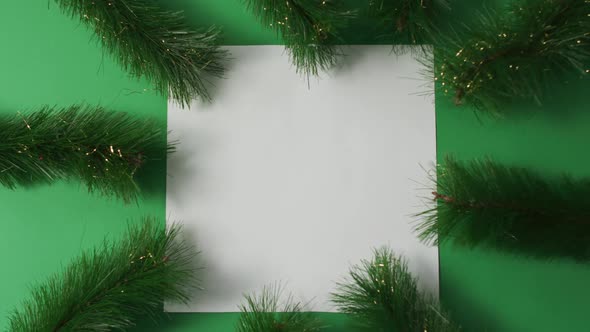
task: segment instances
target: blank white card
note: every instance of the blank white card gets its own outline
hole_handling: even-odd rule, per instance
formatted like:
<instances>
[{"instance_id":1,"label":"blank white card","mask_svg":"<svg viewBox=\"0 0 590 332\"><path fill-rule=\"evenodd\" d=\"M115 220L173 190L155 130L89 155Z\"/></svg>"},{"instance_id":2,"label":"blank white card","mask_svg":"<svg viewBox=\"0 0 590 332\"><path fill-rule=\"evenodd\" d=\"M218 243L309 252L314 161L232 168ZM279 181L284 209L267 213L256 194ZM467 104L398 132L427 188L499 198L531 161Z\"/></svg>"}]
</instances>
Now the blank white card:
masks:
<instances>
[{"instance_id":1,"label":"blank white card","mask_svg":"<svg viewBox=\"0 0 590 332\"><path fill-rule=\"evenodd\" d=\"M437 249L421 245L412 229L413 214L422 210L420 190L428 180L422 167L430 167L436 161L435 117L433 100L420 93L431 91L433 83L421 79L421 65L409 56L395 57L388 46L361 46L347 47L340 66L319 79L311 78L309 82L295 71L281 45L228 47L234 61L228 66L227 78L216 82L211 103L194 102L188 111L170 101L168 107L169 141L181 141L176 152L168 157L167 210L169 222L183 222L188 239L201 251L201 277L203 289L195 293L194 301L189 306L166 304L166 311L199 312L220 312L237 311L244 294L261 290L264 285L279 282L298 299L309 303L309 311L335 311L329 300L336 283L346 276L350 265L371 257L373 248L387 245L407 258L411 271L420 278L421 286L433 292L438 293L438 264Z\"/></svg>"}]
</instances>

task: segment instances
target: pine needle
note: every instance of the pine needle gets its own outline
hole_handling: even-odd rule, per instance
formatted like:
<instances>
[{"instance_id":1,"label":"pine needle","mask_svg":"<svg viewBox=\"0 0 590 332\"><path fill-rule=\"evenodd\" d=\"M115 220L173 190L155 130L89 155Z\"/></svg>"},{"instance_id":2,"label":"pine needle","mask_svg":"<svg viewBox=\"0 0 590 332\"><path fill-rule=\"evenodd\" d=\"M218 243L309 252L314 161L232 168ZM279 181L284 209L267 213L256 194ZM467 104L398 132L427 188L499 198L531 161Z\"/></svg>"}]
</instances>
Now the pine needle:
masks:
<instances>
[{"instance_id":1,"label":"pine needle","mask_svg":"<svg viewBox=\"0 0 590 332\"><path fill-rule=\"evenodd\" d=\"M447 13L450 9L448 0L369 0L369 14L377 23L381 31L385 31L387 36L389 36L393 42L393 52L398 55L403 54L407 52L416 50L416 45L422 46L418 49L422 52L429 52L431 48L427 48L440 33L439 29L440 19L443 13Z\"/></svg>"},{"instance_id":2,"label":"pine needle","mask_svg":"<svg viewBox=\"0 0 590 332\"><path fill-rule=\"evenodd\" d=\"M239 306L241 312L237 330L239 332L312 332L321 330L322 326L318 320L314 318L312 313L304 311L304 304L295 301L290 294L286 299L282 300L282 288L278 285L272 286L264 287L260 295L252 294L245 295L245 303Z\"/></svg>"},{"instance_id":3,"label":"pine needle","mask_svg":"<svg viewBox=\"0 0 590 332\"><path fill-rule=\"evenodd\" d=\"M224 72L223 62L228 53L219 48L220 31L214 27L197 31L187 25L183 13L169 11L161 8L155 0L55 0L64 12L86 24L94 30L98 42L135 78L146 78L152 82L160 93L164 95L170 92L172 98L184 106L199 97L208 102L211 98L207 88L207 77L222 77Z\"/></svg>"},{"instance_id":4,"label":"pine needle","mask_svg":"<svg viewBox=\"0 0 590 332\"><path fill-rule=\"evenodd\" d=\"M418 215L416 230L424 242L437 244L446 241L470 247L481 246L538 257L564 256L584 260L590 259L590 179L576 180L566 175L556 178L545 178L533 171L523 168L505 166L489 160L459 162L448 156L438 170L438 179L434 180L437 189L433 192L432 208Z\"/></svg>"},{"instance_id":5,"label":"pine needle","mask_svg":"<svg viewBox=\"0 0 590 332\"><path fill-rule=\"evenodd\" d=\"M50 277L44 282L33 289L30 298L25 301L19 309L14 311L9 318L9 332L29 332L90 331L97 332L117 330L123 331L134 326L139 318L150 318L156 320L163 314L162 301L187 302L194 287L196 287L195 270L191 262L193 254L192 249L179 239L180 228L175 226L166 231L156 219L146 217L140 225L130 226L128 233L118 242L105 241L102 246L86 252L74 260L61 272Z\"/></svg>"},{"instance_id":6,"label":"pine needle","mask_svg":"<svg viewBox=\"0 0 590 332\"><path fill-rule=\"evenodd\" d=\"M100 107L75 105L67 107L42 107L39 111L27 114L18 113L14 116L0 115L0 184L13 190L18 186L29 186L41 183L52 183L59 180L79 180L92 192L98 192L107 196L115 196L127 202L135 200L141 191L135 180L135 173L148 162L159 159L164 160L167 152L174 148L166 144L166 130L152 120L141 120L124 113L111 113Z\"/></svg>"},{"instance_id":7,"label":"pine needle","mask_svg":"<svg viewBox=\"0 0 590 332\"><path fill-rule=\"evenodd\" d=\"M371 332L405 331L418 332L453 332L460 331L460 328L449 320L436 301L430 296L424 294L418 290L417 281L408 270L406 261L402 258L397 256L389 248L383 247L374 251L374 257L370 260L362 260L360 265L352 266L349 277L346 281L337 284L337 290L333 295L333 301L341 312L349 314L356 319L360 326Z\"/></svg>"},{"instance_id":8,"label":"pine needle","mask_svg":"<svg viewBox=\"0 0 590 332\"><path fill-rule=\"evenodd\" d=\"M341 42L340 32L356 14L351 10L342 10L342 1L338 0L244 0L249 9L258 17L263 25L273 30L282 37L283 41L297 72L302 74L307 78L313 75L317 76L322 71L326 71L336 64L338 58L342 53L335 44Z\"/></svg>"},{"instance_id":9,"label":"pine needle","mask_svg":"<svg viewBox=\"0 0 590 332\"><path fill-rule=\"evenodd\" d=\"M540 105L551 88L551 82L562 82L567 76L588 77L590 60L590 2L583 0L512 0L505 9L489 8L476 14L477 23L456 28L454 32L436 37L434 73L429 73L429 79L435 78L439 92L453 97L456 105L469 104L480 110L500 114L506 105L512 104L516 101L532 102Z\"/></svg>"}]
</instances>

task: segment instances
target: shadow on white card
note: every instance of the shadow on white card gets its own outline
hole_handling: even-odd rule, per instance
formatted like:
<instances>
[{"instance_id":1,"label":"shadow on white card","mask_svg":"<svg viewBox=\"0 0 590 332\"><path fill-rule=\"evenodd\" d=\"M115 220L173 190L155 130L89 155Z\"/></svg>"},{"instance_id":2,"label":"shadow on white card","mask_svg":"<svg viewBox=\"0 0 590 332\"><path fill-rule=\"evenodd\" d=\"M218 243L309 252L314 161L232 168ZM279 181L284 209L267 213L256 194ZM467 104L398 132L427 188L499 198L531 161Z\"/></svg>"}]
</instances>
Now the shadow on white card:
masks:
<instances>
[{"instance_id":1,"label":"shadow on white card","mask_svg":"<svg viewBox=\"0 0 590 332\"><path fill-rule=\"evenodd\" d=\"M189 306L166 305L166 311L226 312L236 311L244 293L258 291L266 284L281 282L299 298L306 302L313 299L312 309L316 311L334 311L328 299L335 283L343 278L351 265L370 257L373 248L388 245L408 259L410 269L421 279L421 286L438 293L438 250L421 245L409 225L420 204L416 181L426 183L426 175L419 165L428 166L436 160L435 123L433 100L414 95L424 89L419 73L421 65L409 56L397 57L390 55L390 46L357 46L349 48L355 55L344 62L344 66L319 81L312 79L310 89L305 79L296 74L281 46L228 47L235 58L226 80L219 81L217 97L212 103L195 102L187 111L170 102L168 113L170 140L181 140L177 151L168 158L167 212L171 220L181 220L202 253L204 268L202 276L204 290L195 295L195 301Z\"/></svg>"}]
</instances>

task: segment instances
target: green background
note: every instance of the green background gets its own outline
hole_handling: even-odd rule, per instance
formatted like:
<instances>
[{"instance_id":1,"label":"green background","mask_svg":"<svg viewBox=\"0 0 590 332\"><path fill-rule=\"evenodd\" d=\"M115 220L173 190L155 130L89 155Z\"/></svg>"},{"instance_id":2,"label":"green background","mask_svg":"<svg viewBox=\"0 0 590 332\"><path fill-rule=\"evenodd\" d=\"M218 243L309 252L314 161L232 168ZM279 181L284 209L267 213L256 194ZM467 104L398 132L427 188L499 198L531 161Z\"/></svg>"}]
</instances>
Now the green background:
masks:
<instances>
[{"instance_id":1,"label":"green background","mask_svg":"<svg viewBox=\"0 0 590 332\"><path fill-rule=\"evenodd\" d=\"M130 79L92 39L92 33L76 21L64 16L50 0L0 1L0 112L12 114L19 110L31 110L40 105L68 105L74 103L100 104L118 110L155 118L166 126L166 98L153 93L150 83ZM5 330L7 314L27 296L29 287L57 270L83 249L97 244L106 236L117 237L126 227L126 222L148 214L165 219L165 163L160 163L151 170L144 197L138 204L126 206L119 202L88 194L77 182L13 190L0 189L0 256L2 260L0 279L0 330ZM440 277L441 299L468 331L587 331L590 321L586 307L590 302L590 268L565 260L542 261L500 254L487 250L472 250L443 246L440 250ZM518 115L503 119L478 118L469 108L453 106L444 96L436 96L438 158L450 153L461 159L489 156L503 162L530 167L549 175L565 171L577 176L590 176L588 146L590 116L586 110L584 94L590 86L574 80L567 84L537 113L528 113L520 108L511 111ZM239 0L168 0L165 6L185 10L190 22L196 26L214 24L223 28L227 45L281 44L272 32L264 31ZM152 322L142 322L136 331L232 331L238 314L224 314L174 314L154 328ZM347 44L373 43L371 23L361 20L345 34ZM320 314L332 331L353 331L346 317L336 314ZM453 15L464 17L476 6L466 0Z\"/></svg>"}]
</instances>

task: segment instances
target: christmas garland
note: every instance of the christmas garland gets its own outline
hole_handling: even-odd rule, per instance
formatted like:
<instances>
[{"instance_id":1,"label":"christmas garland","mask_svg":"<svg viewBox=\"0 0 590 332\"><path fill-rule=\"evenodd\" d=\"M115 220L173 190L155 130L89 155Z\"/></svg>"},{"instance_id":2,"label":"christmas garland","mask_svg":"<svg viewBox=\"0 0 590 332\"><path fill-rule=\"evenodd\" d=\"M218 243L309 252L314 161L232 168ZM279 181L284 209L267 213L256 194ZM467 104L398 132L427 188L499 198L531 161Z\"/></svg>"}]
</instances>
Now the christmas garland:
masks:
<instances>
[{"instance_id":1,"label":"christmas garland","mask_svg":"<svg viewBox=\"0 0 590 332\"><path fill-rule=\"evenodd\" d=\"M113 195L127 202L137 199L140 189L135 179L136 172L148 162L157 159L165 160L166 151L174 148L166 144L166 131L154 121L138 119L124 113L111 113L100 107L74 105L67 107L42 107L39 111L28 114L19 113L14 116L0 115L0 184L11 189L38 183L52 183L59 180L76 179L84 183L90 192L98 192L108 196Z\"/></svg>"},{"instance_id":2,"label":"christmas garland","mask_svg":"<svg viewBox=\"0 0 590 332\"><path fill-rule=\"evenodd\" d=\"M338 284L337 290L333 295L333 302L337 305L341 312L348 314L355 318L359 325L370 331L452 332L461 330L459 326L452 322L432 297L419 291L417 287L417 280L408 270L406 261L402 258L395 255L390 249L384 247L374 251L374 257L370 260L363 260L360 265L353 266L348 280Z\"/></svg>"},{"instance_id":3,"label":"christmas garland","mask_svg":"<svg viewBox=\"0 0 590 332\"><path fill-rule=\"evenodd\" d=\"M447 157L445 162L438 170L438 178L434 181L437 188L433 193L433 207L419 215L420 219L416 229L423 241L436 244L447 241L471 247L483 246L540 257L565 256L583 260L590 259L590 179L577 180L565 175L555 179L546 179L534 172L524 168L506 166L487 160L463 163Z\"/></svg>"},{"instance_id":4,"label":"christmas garland","mask_svg":"<svg viewBox=\"0 0 590 332\"><path fill-rule=\"evenodd\" d=\"M320 71L326 71L336 64L337 59L341 52L335 44L341 41L339 33L348 23L350 19L354 17L354 12L346 10L341 10L342 4L341 0L288 0L284 1L266 0L244 0L249 8L260 20L262 24L271 29L281 36L286 48L297 71L309 78L310 75L318 75Z\"/></svg>"},{"instance_id":5,"label":"christmas garland","mask_svg":"<svg viewBox=\"0 0 590 332\"><path fill-rule=\"evenodd\" d=\"M214 27L201 31L195 31L186 24L182 13L164 10L153 0L55 0L64 11L93 29L99 41L134 78L144 77L152 81L158 91L165 95L169 92L173 99L184 105L188 105L194 98L199 97L205 100L211 100L207 89L207 76L222 77L224 70L223 62L227 54L219 48L219 31Z\"/></svg>"},{"instance_id":6,"label":"christmas garland","mask_svg":"<svg viewBox=\"0 0 590 332\"><path fill-rule=\"evenodd\" d=\"M46 281L33 289L30 299L24 302L21 308L13 312L9 318L9 331L14 332L49 331L107 331L118 330L123 331L135 326L137 319L147 317L155 319L161 316L162 300L187 303L191 293L196 286L195 269L192 265L193 250L178 238L180 230L177 226L166 231L154 218L145 218L139 225L130 227L128 233L118 242L105 241L102 246L84 253L73 261L60 273L52 276Z\"/></svg>"},{"instance_id":7,"label":"christmas garland","mask_svg":"<svg viewBox=\"0 0 590 332\"><path fill-rule=\"evenodd\" d=\"M541 105L544 93L550 93L550 82L563 82L567 75L587 76L590 70L590 2L583 0L513 0L508 4L507 13L491 8L484 12L479 13L477 23L465 28L459 28L453 33L439 35L434 40L436 63L434 69L434 75L439 92L453 96L455 104L470 104L481 110L500 112L504 106L516 101L533 101Z\"/></svg>"}]
</instances>

